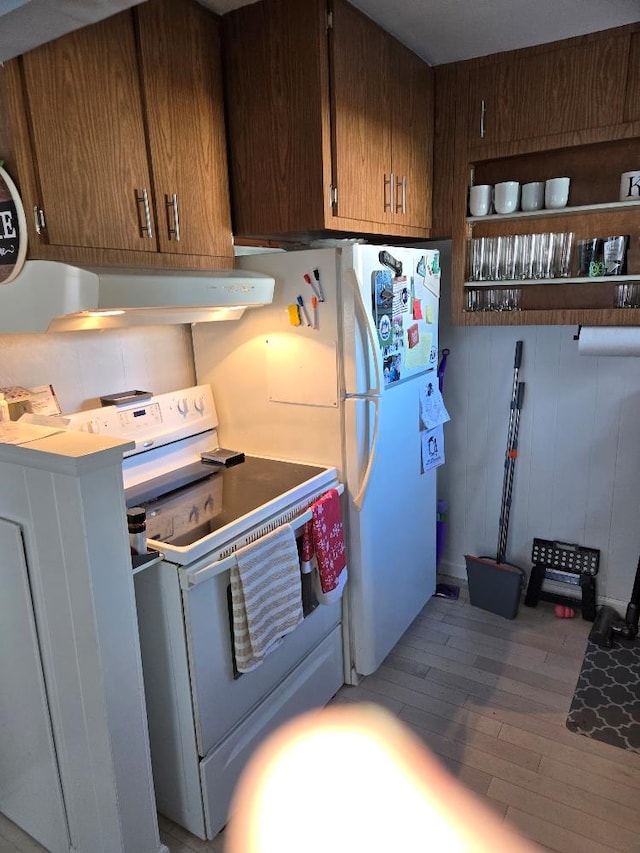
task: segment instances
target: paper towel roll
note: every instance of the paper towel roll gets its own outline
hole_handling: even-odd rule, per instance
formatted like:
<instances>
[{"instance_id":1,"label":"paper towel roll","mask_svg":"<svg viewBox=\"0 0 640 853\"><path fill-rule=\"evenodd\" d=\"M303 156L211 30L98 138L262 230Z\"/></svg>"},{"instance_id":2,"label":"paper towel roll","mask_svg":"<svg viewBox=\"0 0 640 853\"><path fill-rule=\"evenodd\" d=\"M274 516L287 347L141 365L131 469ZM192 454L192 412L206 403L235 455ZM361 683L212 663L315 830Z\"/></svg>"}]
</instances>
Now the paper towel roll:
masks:
<instances>
[{"instance_id":1,"label":"paper towel roll","mask_svg":"<svg viewBox=\"0 0 640 853\"><path fill-rule=\"evenodd\" d=\"M611 356L640 356L640 327L580 327L578 343L578 351L580 355Z\"/></svg>"}]
</instances>

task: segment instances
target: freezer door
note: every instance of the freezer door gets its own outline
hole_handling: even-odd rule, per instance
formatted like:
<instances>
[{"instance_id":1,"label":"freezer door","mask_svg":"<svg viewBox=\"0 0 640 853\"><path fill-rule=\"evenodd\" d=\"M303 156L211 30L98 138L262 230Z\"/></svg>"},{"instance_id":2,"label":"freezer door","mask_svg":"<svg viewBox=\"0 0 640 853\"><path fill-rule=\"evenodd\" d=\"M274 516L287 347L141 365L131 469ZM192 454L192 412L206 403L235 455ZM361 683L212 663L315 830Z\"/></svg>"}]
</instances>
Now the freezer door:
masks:
<instances>
[{"instance_id":1,"label":"freezer door","mask_svg":"<svg viewBox=\"0 0 640 853\"><path fill-rule=\"evenodd\" d=\"M352 649L352 667L360 676L374 672L397 642L435 590L436 473L432 471L422 474L419 422L419 393L427 381L438 381L433 372L397 385L377 402L379 418L376 445L372 447L375 419L375 401L356 398L346 399L343 407L345 458L349 496L349 630ZM369 483L360 508L355 503L364 472L369 467Z\"/></svg>"},{"instance_id":2,"label":"freezer door","mask_svg":"<svg viewBox=\"0 0 640 853\"><path fill-rule=\"evenodd\" d=\"M440 267L438 250L416 249L386 246L358 246L343 252L343 283L344 297L343 349L345 356L345 386L348 393L364 393L372 368L372 360L378 363L385 389L437 367L438 349L438 323ZM358 302L366 306L369 326L373 332L373 349L363 333L363 324L358 311ZM359 301L346 286L352 268L355 272L360 288Z\"/></svg>"}]
</instances>

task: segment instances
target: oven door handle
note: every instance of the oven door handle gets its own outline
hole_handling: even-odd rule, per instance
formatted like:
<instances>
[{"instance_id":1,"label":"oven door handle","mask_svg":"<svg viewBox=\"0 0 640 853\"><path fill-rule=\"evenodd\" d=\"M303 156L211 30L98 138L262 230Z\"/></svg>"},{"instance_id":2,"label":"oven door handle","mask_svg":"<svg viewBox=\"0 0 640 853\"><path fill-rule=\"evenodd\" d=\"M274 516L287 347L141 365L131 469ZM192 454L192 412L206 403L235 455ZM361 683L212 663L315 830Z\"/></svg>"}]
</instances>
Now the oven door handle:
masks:
<instances>
[{"instance_id":1,"label":"oven door handle","mask_svg":"<svg viewBox=\"0 0 640 853\"><path fill-rule=\"evenodd\" d=\"M224 558L207 565L196 571L180 572L180 585L183 590L187 590L191 589L197 585L229 570L236 564L236 558L235 553L232 553ZM311 507L290 522L292 528L295 532L305 525L308 521L312 520L313 515ZM340 495L344 493L344 485L340 483L334 486Z\"/></svg>"},{"instance_id":2,"label":"oven door handle","mask_svg":"<svg viewBox=\"0 0 640 853\"><path fill-rule=\"evenodd\" d=\"M236 554L232 552L229 556L208 565L194 572L184 573L181 574L180 583L182 589L191 589L197 585L230 570L236 563ZM291 526L295 531L312 519L312 512L310 508L292 521Z\"/></svg>"}]
</instances>

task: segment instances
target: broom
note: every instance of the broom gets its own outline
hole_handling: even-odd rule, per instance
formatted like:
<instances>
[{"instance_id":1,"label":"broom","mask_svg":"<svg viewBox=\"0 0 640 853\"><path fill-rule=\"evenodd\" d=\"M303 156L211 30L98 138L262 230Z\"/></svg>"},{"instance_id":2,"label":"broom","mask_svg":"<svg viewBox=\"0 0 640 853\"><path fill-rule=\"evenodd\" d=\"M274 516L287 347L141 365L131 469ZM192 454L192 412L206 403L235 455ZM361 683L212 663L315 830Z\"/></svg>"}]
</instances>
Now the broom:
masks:
<instances>
[{"instance_id":1,"label":"broom","mask_svg":"<svg viewBox=\"0 0 640 853\"><path fill-rule=\"evenodd\" d=\"M518 381L522 357L523 341L516 341L512 387L505 459L496 557L495 561L488 557L465 556L471 604L509 618L514 618L517 613L521 589L524 583L525 574L522 569L505 561L515 468L517 456L520 418L524 397L525 383Z\"/></svg>"}]
</instances>

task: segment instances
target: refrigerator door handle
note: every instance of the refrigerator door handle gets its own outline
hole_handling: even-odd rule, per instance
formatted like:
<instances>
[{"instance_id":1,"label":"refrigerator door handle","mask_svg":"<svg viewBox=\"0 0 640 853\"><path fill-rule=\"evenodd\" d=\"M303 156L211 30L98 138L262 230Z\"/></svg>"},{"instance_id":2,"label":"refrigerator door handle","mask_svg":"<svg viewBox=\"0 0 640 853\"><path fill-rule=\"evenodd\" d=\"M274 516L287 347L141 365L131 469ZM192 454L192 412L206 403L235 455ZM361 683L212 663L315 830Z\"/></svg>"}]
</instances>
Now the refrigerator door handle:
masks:
<instances>
[{"instance_id":1,"label":"refrigerator door handle","mask_svg":"<svg viewBox=\"0 0 640 853\"><path fill-rule=\"evenodd\" d=\"M382 392L382 379L378 355L378 351L376 331L373 325L373 320L364 302L356 271L352 268L345 270L344 276L353 291L356 321L360 320L360 327L364 326L366 331L371 353L375 376L375 386L369 389L366 393L367 396L372 395L380 395Z\"/></svg>"},{"instance_id":2,"label":"refrigerator door handle","mask_svg":"<svg viewBox=\"0 0 640 853\"><path fill-rule=\"evenodd\" d=\"M369 482L375 459L375 452L377 444L379 424L379 417L380 395L360 395L360 398L374 404L375 409L374 426L372 439L369 450L367 465L359 486L359 490L353 500L355 507L359 510L361 509L367 492ZM350 395L350 399L357 398L359 395Z\"/></svg>"}]
</instances>

